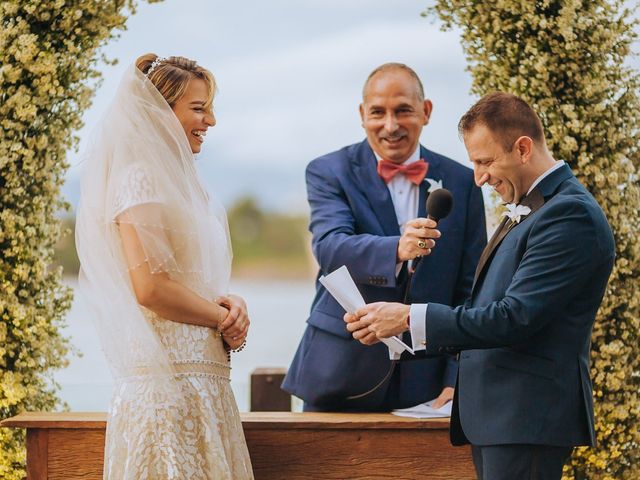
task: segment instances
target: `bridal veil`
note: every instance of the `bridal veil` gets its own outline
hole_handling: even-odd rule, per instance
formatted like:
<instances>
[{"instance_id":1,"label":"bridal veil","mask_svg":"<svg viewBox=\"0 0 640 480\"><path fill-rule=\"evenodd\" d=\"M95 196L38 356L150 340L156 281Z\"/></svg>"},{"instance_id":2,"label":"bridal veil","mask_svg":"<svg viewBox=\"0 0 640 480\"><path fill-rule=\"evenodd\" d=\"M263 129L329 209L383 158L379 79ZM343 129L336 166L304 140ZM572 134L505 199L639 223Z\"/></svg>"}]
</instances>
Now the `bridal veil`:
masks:
<instances>
[{"instance_id":1,"label":"bridal veil","mask_svg":"<svg viewBox=\"0 0 640 480\"><path fill-rule=\"evenodd\" d=\"M152 273L166 272L173 279L190 278L190 288L208 300L227 293L230 272L231 252L226 215L220 204L207 194L196 173L193 154L182 126L163 96L138 68L131 66L125 73L115 98L96 128L83 159L84 169L81 184L81 200L77 211L76 244L81 264L80 287L87 299L93 304L97 328L106 357L116 378L124 378L144 373L171 379L174 368L157 334L151 326L135 296L128 271L137 266L125 260L117 223L128 223L134 227L143 251L136 263L146 263Z\"/></svg>"}]
</instances>

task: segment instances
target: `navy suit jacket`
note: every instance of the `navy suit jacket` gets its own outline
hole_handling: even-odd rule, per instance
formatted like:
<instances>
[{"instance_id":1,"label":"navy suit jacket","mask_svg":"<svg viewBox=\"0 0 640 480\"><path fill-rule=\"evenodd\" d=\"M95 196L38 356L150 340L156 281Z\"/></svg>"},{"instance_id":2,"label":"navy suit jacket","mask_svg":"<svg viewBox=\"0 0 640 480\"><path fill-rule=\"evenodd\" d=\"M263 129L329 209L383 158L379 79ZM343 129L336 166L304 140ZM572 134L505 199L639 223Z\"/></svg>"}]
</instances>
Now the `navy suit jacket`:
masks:
<instances>
[{"instance_id":1,"label":"navy suit jacket","mask_svg":"<svg viewBox=\"0 0 640 480\"><path fill-rule=\"evenodd\" d=\"M544 179L522 202L531 206L532 212L509 230L493 250L481 260L470 299L465 305L454 308L432 303L427 306L426 329L428 350L437 352L460 350L458 379L451 420L451 437L454 444L470 443L481 446L505 444L534 444L560 446L594 445L595 440L589 360L591 331L614 261L614 239L604 214L594 199L576 179L566 164Z\"/></svg>"},{"instance_id":2,"label":"navy suit jacket","mask_svg":"<svg viewBox=\"0 0 640 480\"><path fill-rule=\"evenodd\" d=\"M407 277L405 266L396 280L396 255L400 232L389 190L376 171L377 159L366 140L314 160L307 167L307 186L311 215L310 227L313 251L320 267L319 276L346 265L367 303L379 301L402 301ZM381 388L359 401L346 401L346 397L368 391L382 379L390 366L387 347L382 344L367 347L354 340L346 328L343 318L345 312L320 283L316 282L317 293L312 305L307 328L283 384L284 389L311 404L328 408L374 410L379 408L389 386ZM431 255L423 258L416 271L409 300L428 300L450 305L460 304L467 298L471 288L476 264L486 241L484 209L481 191L474 185L472 171L452 160L421 147L419 155L429 163L427 178L442 180L443 186L453 192L454 202L453 212L438 225L442 235ZM400 369L400 383L393 407L415 405L437 396L444 386L454 386L457 368L455 358L446 354L437 357L404 363ZM420 186L419 217L426 217L425 202L429 185L426 181Z\"/></svg>"}]
</instances>

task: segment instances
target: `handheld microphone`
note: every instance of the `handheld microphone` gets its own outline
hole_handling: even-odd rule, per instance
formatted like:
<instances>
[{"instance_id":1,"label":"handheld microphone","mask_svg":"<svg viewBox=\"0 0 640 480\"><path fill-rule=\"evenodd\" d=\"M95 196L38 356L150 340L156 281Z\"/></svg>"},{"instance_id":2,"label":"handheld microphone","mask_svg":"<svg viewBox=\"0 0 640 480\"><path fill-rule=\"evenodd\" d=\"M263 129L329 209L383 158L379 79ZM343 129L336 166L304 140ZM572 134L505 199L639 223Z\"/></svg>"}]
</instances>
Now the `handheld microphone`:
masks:
<instances>
[{"instance_id":1,"label":"handheld microphone","mask_svg":"<svg viewBox=\"0 0 640 480\"><path fill-rule=\"evenodd\" d=\"M440 189L436 190L429 194L426 203L426 210L429 218L437 222L448 216L452 209L453 205L453 197L450 191L441 187Z\"/></svg>"},{"instance_id":2,"label":"handheld microphone","mask_svg":"<svg viewBox=\"0 0 640 480\"><path fill-rule=\"evenodd\" d=\"M453 197L450 191L444 188L440 188L429 194L426 203L427 217L437 222L449 215L453 207ZM411 270L414 273L422 257L417 257L412 261Z\"/></svg>"}]
</instances>

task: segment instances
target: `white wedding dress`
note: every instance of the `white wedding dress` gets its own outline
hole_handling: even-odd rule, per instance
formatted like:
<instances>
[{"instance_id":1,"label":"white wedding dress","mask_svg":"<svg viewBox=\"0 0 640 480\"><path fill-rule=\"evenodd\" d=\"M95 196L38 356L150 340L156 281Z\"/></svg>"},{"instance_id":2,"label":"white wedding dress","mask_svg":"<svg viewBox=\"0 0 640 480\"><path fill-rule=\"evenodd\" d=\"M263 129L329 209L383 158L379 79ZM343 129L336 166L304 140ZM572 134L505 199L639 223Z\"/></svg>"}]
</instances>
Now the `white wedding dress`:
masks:
<instances>
[{"instance_id":1,"label":"white wedding dress","mask_svg":"<svg viewBox=\"0 0 640 480\"><path fill-rule=\"evenodd\" d=\"M106 479L137 480L180 479L201 480L222 479L237 480L253 478L251 465L236 404L229 382L229 365L221 340L211 329L167 321L149 312L147 317L159 334L177 368L177 382L182 394L178 405L170 390L166 392L153 376L141 371L139 375L119 382L113 396L107 422L107 435L104 472Z\"/></svg>"},{"instance_id":2,"label":"white wedding dress","mask_svg":"<svg viewBox=\"0 0 640 480\"><path fill-rule=\"evenodd\" d=\"M176 322L162 318L139 305L131 280L130 271L143 265L153 274L163 274L209 301L228 292L232 256L226 214L218 200L202 186L196 170L193 155L183 128L171 108L149 79L133 65L125 73L115 97L93 134L83 157L84 169L76 225L76 245L81 263L79 286L92 308L92 316L104 353L115 379L115 388L108 415L103 478L112 480L252 480L252 468L229 378L230 368L221 338L213 329ZM119 229L125 222L137 236L140 248L124 250Z\"/></svg>"},{"instance_id":3,"label":"white wedding dress","mask_svg":"<svg viewBox=\"0 0 640 480\"><path fill-rule=\"evenodd\" d=\"M104 478L118 480L209 480L216 479L241 480L254 478L239 415L229 379L230 367L220 335L213 329L166 320L140 306L146 320L158 337L173 367L172 378L166 378L144 365L144 359L134 359L135 366L129 370L128 376L117 381L108 416L105 455ZM126 169L121 185L115 196L115 216L138 206L157 204L161 207L152 176L141 166L134 164ZM171 273L171 278L205 298L211 298L214 292L206 291L199 272L184 271ZM187 264L185 257L192 252L188 244L174 255L177 264Z\"/></svg>"}]
</instances>

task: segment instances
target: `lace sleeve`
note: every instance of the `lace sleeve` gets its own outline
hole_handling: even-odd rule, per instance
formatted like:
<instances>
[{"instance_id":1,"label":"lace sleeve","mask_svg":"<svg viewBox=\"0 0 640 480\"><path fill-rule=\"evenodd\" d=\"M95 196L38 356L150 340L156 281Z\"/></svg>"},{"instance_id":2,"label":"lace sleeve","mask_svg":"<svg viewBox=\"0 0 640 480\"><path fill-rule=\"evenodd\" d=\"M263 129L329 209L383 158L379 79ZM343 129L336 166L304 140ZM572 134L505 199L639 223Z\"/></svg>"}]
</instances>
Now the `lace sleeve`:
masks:
<instances>
[{"instance_id":1,"label":"lace sleeve","mask_svg":"<svg viewBox=\"0 0 640 480\"><path fill-rule=\"evenodd\" d=\"M113 220L117 220L118 216L132 207L144 204L157 203L161 203L157 191L153 177L147 169L139 165L131 165L124 173L115 192L114 201L114 209Z\"/></svg>"}]
</instances>

